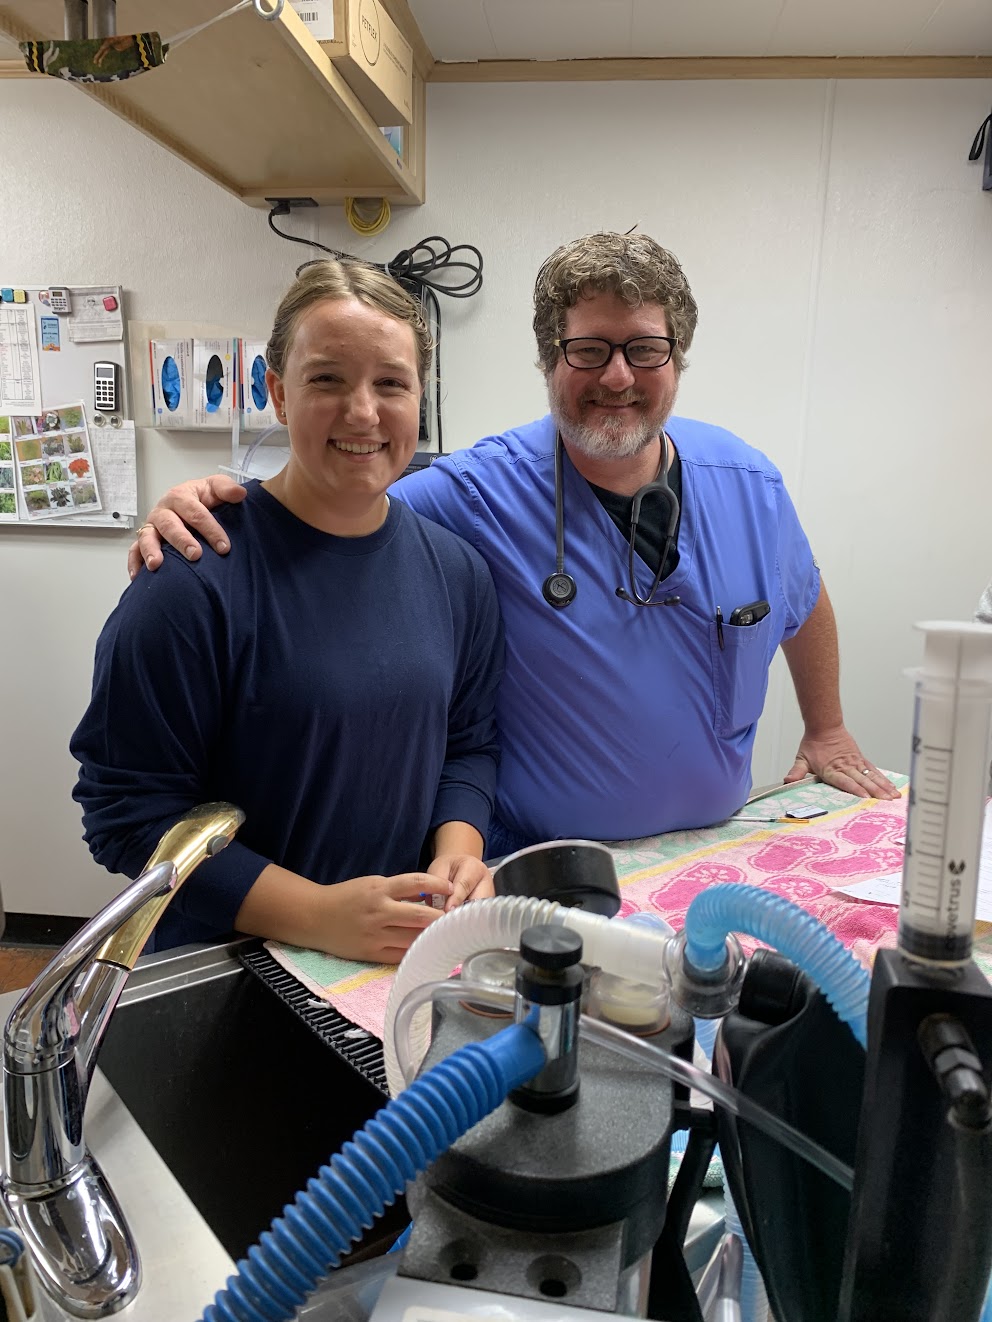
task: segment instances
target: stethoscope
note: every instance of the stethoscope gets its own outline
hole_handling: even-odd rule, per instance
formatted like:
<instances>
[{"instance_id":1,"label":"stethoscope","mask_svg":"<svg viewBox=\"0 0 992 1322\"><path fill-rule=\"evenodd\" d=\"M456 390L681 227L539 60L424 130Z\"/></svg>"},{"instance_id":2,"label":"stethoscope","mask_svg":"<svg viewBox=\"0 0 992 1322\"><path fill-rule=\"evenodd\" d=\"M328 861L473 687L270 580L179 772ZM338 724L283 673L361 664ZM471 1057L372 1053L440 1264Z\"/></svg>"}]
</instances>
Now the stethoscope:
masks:
<instances>
[{"instance_id":1,"label":"stethoscope","mask_svg":"<svg viewBox=\"0 0 992 1322\"><path fill-rule=\"evenodd\" d=\"M668 482L668 440L662 432L662 462L655 480L643 486L634 494L628 548L628 570L630 591L618 586L615 594L622 599L638 606L671 606L681 603L677 595L655 600L678 522L680 509L678 500ZM662 555L647 597L640 597L635 580L635 545L641 505L645 497L655 493L667 503L669 515ZM564 570L563 446L560 433L556 433L555 447L555 497L556 571L542 583L542 594L549 604L558 609L566 607L575 599L577 588L574 578Z\"/></svg>"}]
</instances>

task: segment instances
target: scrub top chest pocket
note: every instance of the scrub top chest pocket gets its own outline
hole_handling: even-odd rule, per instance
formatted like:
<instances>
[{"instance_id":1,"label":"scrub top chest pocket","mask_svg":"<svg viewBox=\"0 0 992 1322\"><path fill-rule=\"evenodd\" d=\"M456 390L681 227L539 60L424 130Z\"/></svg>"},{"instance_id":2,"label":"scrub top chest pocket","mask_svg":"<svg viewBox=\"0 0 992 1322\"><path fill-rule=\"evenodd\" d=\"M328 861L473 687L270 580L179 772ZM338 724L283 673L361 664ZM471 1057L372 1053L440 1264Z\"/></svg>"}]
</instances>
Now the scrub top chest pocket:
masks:
<instances>
[{"instance_id":1,"label":"scrub top chest pocket","mask_svg":"<svg viewBox=\"0 0 992 1322\"><path fill-rule=\"evenodd\" d=\"M772 629L768 602L757 601L735 609L725 621L719 614L710 629L716 712L716 729L719 736L729 737L742 732L757 721L762 711L768 682L769 648Z\"/></svg>"}]
</instances>

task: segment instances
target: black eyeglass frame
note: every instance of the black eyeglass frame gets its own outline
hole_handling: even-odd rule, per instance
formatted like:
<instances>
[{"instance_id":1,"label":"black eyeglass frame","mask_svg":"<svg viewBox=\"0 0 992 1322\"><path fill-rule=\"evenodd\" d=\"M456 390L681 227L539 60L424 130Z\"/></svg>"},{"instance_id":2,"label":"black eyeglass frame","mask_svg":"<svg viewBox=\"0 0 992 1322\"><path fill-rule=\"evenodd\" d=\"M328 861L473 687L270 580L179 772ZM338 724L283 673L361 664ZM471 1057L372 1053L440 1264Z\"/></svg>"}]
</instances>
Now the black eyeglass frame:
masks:
<instances>
[{"instance_id":1,"label":"black eyeglass frame","mask_svg":"<svg viewBox=\"0 0 992 1322\"><path fill-rule=\"evenodd\" d=\"M618 343L609 341L603 337L589 336L576 336L553 340L552 344L560 350L566 363L575 370L602 370L610 363L616 350L620 349L628 365L634 370L655 370L665 366L670 362L678 344L678 340L672 337L647 335L638 335L625 342ZM669 349L668 356L658 363L653 364L648 367L632 362L629 353L629 345L649 340L659 341L668 345ZM592 342L607 346L609 351L603 362L593 365L572 363L568 357L568 346L580 342Z\"/></svg>"}]
</instances>

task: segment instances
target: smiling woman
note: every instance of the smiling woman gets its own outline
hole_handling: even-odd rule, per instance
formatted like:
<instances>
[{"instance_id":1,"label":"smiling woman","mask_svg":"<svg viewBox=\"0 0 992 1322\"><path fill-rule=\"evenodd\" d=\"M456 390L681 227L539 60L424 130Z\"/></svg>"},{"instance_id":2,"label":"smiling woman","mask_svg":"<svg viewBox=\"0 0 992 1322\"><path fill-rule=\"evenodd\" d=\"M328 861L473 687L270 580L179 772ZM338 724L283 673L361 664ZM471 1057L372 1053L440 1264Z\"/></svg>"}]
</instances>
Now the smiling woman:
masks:
<instances>
[{"instance_id":1,"label":"smiling woman","mask_svg":"<svg viewBox=\"0 0 992 1322\"><path fill-rule=\"evenodd\" d=\"M265 377L279 417L288 426L292 455L286 468L265 486L285 506L307 522L328 532L352 536L374 531L386 517L386 489L405 469L416 446L419 426L420 381L413 337L407 326L352 297L321 300L300 317L281 375L270 368Z\"/></svg>"},{"instance_id":2,"label":"smiling woman","mask_svg":"<svg viewBox=\"0 0 992 1322\"><path fill-rule=\"evenodd\" d=\"M250 483L223 517L234 548L229 556L187 559L170 548L158 573L141 572L124 595L98 641L93 699L70 745L82 764L75 797L83 805L85 836L97 861L136 877L162 832L195 803L222 798L243 808L248 818L235 843L202 866L166 912L155 935L155 949L246 931L356 959L394 962L440 911L422 902L433 894L448 907L491 892L491 877L480 859L492 806L497 754L493 709L502 669L502 633L491 575L469 545L385 495L416 447L421 389L432 342L418 306L390 277L362 263L319 262L306 267L279 307L267 351L267 386L291 439L288 465L266 484Z\"/></svg>"}]
</instances>

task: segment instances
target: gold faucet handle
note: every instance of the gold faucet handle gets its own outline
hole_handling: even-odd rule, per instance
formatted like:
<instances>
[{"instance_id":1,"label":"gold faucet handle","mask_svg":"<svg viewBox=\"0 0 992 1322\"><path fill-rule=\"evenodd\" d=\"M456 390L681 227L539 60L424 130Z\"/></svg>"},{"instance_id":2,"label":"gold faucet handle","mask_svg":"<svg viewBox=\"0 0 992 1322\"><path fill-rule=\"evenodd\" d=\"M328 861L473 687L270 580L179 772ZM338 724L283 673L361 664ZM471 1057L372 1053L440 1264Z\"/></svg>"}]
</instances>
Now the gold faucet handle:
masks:
<instances>
[{"instance_id":1,"label":"gold faucet handle","mask_svg":"<svg viewBox=\"0 0 992 1322\"><path fill-rule=\"evenodd\" d=\"M177 880L175 887L166 894L153 897L106 942L97 953L97 959L114 963L129 969L133 967L151 933L165 909L193 870L205 859L218 853L230 843L245 818L243 811L227 802L213 802L196 807L184 815L163 835L146 865L146 871L164 861L172 862L176 868Z\"/></svg>"}]
</instances>

